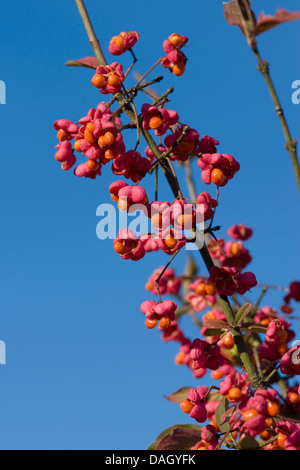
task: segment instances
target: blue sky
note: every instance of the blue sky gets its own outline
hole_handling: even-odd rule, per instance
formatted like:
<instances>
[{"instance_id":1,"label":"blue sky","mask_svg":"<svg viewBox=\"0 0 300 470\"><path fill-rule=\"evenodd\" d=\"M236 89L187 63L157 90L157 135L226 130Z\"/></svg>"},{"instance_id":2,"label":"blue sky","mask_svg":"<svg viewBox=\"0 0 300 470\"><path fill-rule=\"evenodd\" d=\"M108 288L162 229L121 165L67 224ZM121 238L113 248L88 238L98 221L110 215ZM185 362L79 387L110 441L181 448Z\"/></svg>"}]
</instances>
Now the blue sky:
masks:
<instances>
[{"instance_id":1,"label":"blue sky","mask_svg":"<svg viewBox=\"0 0 300 470\"><path fill-rule=\"evenodd\" d=\"M0 449L145 449L163 429L173 424L189 422L176 406L162 397L185 385L204 384L207 380L195 381L188 370L173 365L178 345L161 342L159 332L146 330L139 305L150 296L143 288L151 272L169 259L156 252L137 263L123 261L112 251L112 241L99 241L96 236L96 206L109 200L108 187L114 177L108 167L97 181L79 179L61 171L53 156L56 139L53 123L58 118L77 120L100 101L98 92L90 84L91 70L64 67L66 61L92 54L74 1L1 0L0 9L0 31L1 45L0 77L7 85L7 104L0 106L1 130L1 297L0 338L7 344L7 366L1 366L0 414L1 418ZM162 69L152 75L163 73L167 79L156 88L162 92L169 86L176 86L169 108L178 110L181 121L220 140L222 153L230 153L241 163L241 171L222 192L216 222L222 226L222 236L233 223L244 223L254 228L254 236L247 244L254 258L250 266L261 283L286 285L299 278L299 198L288 153L284 149L284 138L263 80L256 69L256 63L238 29L229 27L223 18L222 3L216 0L191 0L186 8L177 0L170 3L153 0L150 8L142 2L116 0L104 10L101 2L87 0L86 4L108 60L107 46L111 37L123 30L138 30L141 38L135 49L138 60L136 70L143 73L162 55L162 41L174 31L189 36L187 70L183 77L177 79ZM258 38L262 55L270 61L272 73L293 134L298 140L300 107L291 103L292 81L300 79L299 54L299 21L279 27ZM276 7L299 10L298 0L266 0L262 2L257 0L252 2L255 10L274 14ZM281 304L281 292L271 291L264 299L278 308ZM187 334L197 336L189 320L184 319ZM204 191L199 172L194 169L199 190ZM127 148L133 147L135 136L128 133ZM180 271L185 258L179 256L174 265ZM121 59L125 66L129 64L129 56ZM295 324L296 334L300 336L299 324Z\"/></svg>"}]
</instances>

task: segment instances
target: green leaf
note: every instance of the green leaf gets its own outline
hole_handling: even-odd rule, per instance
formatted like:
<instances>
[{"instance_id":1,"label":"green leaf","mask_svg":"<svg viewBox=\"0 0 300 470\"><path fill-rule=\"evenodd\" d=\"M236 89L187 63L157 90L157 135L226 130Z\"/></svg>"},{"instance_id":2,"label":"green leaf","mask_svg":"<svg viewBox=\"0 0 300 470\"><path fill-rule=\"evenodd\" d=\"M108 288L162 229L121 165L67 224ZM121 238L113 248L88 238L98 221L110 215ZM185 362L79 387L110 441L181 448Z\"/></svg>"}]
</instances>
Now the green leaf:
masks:
<instances>
[{"instance_id":1,"label":"green leaf","mask_svg":"<svg viewBox=\"0 0 300 470\"><path fill-rule=\"evenodd\" d=\"M229 350L225 348L221 348L221 353L224 358L236 365L243 366L243 365L237 348L235 344L232 349Z\"/></svg>"},{"instance_id":2,"label":"green leaf","mask_svg":"<svg viewBox=\"0 0 300 470\"><path fill-rule=\"evenodd\" d=\"M193 387L185 386L187 387L183 387L168 396L164 396L166 399L172 402L176 403L180 403L181 401L186 399L190 391Z\"/></svg>"},{"instance_id":3,"label":"green leaf","mask_svg":"<svg viewBox=\"0 0 300 470\"><path fill-rule=\"evenodd\" d=\"M194 259L192 255L189 255L188 257L187 264L185 268L185 275L191 277L195 276L198 272L198 266Z\"/></svg>"},{"instance_id":4,"label":"green leaf","mask_svg":"<svg viewBox=\"0 0 300 470\"><path fill-rule=\"evenodd\" d=\"M201 434L202 426L196 425L173 425L162 432L153 443L149 446L148 450L188 450L200 440L201 440Z\"/></svg>"},{"instance_id":5,"label":"green leaf","mask_svg":"<svg viewBox=\"0 0 300 470\"><path fill-rule=\"evenodd\" d=\"M257 450L259 447L259 445L257 441L252 437L249 434L245 433L245 437L244 437L241 439L239 441L237 445L238 450Z\"/></svg>"},{"instance_id":6,"label":"green leaf","mask_svg":"<svg viewBox=\"0 0 300 470\"><path fill-rule=\"evenodd\" d=\"M258 325L248 325L250 326L245 326L241 328L241 331L256 333L266 333L267 329L267 327Z\"/></svg>"},{"instance_id":7,"label":"green leaf","mask_svg":"<svg viewBox=\"0 0 300 470\"><path fill-rule=\"evenodd\" d=\"M221 432L225 432L229 431L230 427L230 426L229 422L227 422L223 423L223 417L224 413L228 410L228 401L226 397L223 397L223 398L217 408L215 413L216 421L218 425Z\"/></svg>"},{"instance_id":8,"label":"green leaf","mask_svg":"<svg viewBox=\"0 0 300 470\"><path fill-rule=\"evenodd\" d=\"M235 321L237 325L240 325L249 313L251 312L252 308L252 304L250 303L245 303L238 311L235 317Z\"/></svg>"},{"instance_id":9,"label":"green leaf","mask_svg":"<svg viewBox=\"0 0 300 470\"><path fill-rule=\"evenodd\" d=\"M266 430L270 435L274 437L277 436L277 432L272 428L266 428Z\"/></svg>"},{"instance_id":10,"label":"green leaf","mask_svg":"<svg viewBox=\"0 0 300 470\"><path fill-rule=\"evenodd\" d=\"M187 313L188 313L189 310L191 310L191 308L190 304L184 304L177 309L175 313L175 316L177 320L183 315Z\"/></svg>"},{"instance_id":11,"label":"green leaf","mask_svg":"<svg viewBox=\"0 0 300 470\"><path fill-rule=\"evenodd\" d=\"M183 290L187 293L189 289L189 284L191 283L191 279L198 273L198 267L192 255L189 255L187 261L184 271L184 277L182 282L182 286Z\"/></svg>"},{"instance_id":12,"label":"green leaf","mask_svg":"<svg viewBox=\"0 0 300 470\"><path fill-rule=\"evenodd\" d=\"M223 332L224 334L224 330L211 328L209 328L205 330L205 336L220 336Z\"/></svg>"},{"instance_id":13,"label":"green leaf","mask_svg":"<svg viewBox=\"0 0 300 470\"><path fill-rule=\"evenodd\" d=\"M220 393L219 391L211 391L208 396L208 402L216 401L220 402L221 401L223 397Z\"/></svg>"}]
</instances>

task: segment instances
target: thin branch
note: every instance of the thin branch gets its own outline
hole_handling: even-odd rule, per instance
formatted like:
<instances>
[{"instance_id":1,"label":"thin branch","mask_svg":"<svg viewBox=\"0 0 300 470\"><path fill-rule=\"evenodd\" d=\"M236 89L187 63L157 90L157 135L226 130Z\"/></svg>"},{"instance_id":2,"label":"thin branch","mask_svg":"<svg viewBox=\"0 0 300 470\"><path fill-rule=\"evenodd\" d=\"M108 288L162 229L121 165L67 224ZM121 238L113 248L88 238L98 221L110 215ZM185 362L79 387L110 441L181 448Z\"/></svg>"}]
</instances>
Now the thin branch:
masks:
<instances>
[{"instance_id":1,"label":"thin branch","mask_svg":"<svg viewBox=\"0 0 300 470\"><path fill-rule=\"evenodd\" d=\"M150 68L138 81L136 85L137 88L143 81L148 74L158 65L159 65L162 60L162 58L161 58L151 67Z\"/></svg>"},{"instance_id":2,"label":"thin branch","mask_svg":"<svg viewBox=\"0 0 300 470\"><path fill-rule=\"evenodd\" d=\"M165 272L172 262L177 255L179 253L180 249L176 251L175 252L169 261L163 269L156 280L155 281L157 285L157 289L159 298L160 303L161 302L160 285L159 287L160 281Z\"/></svg>"},{"instance_id":3,"label":"thin branch","mask_svg":"<svg viewBox=\"0 0 300 470\"><path fill-rule=\"evenodd\" d=\"M260 295L258 299L252 309L251 314L252 318L255 315L256 311L258 308L263 298L267 292L267 288L268 287L264 286Z\"/></svg>"},{"instance_id":4,"label":"thin branch","mask_svg":"<svg viewBox=\"0 0 300 470\"><path fill-rule=\"evenodd\" d=\"M131 50L133 49L129 49L129 50L131 53L133 58L133 62L132 63L125 73L124 75L125 77L126 78L136 63L137 61L137 59L133 51Z\"/></svg>"},{"instance_id":5,"label":"thin branch","mask_svg":"<svg viewBox=\"0 0 300 470\"><path fill-rule=\"evenodd\" d=\"M273 81L270 74L270 69L268 61L263 60L256 45L253 51L256 58L258 62L258 69L261 73L265 80L273 102L286 140L286 148L290 155L299 191L300 193L300 167L298 158L297 153L297 141L293 139L286 119Z\"/></svg>"},{"instance_id":6,"label":"thin branch","mask_svg":"<svg viewBox=\"0 0 300 470\"><path fill-rule=\"evenodd\" d=\"M100 64L101 65L106 65L107 63L100 45L100 43L95 33L93 28L87 11L83 0L75 0L78 10L80 14L85 27L91 45Z\"/></svg>"}]
</instances>

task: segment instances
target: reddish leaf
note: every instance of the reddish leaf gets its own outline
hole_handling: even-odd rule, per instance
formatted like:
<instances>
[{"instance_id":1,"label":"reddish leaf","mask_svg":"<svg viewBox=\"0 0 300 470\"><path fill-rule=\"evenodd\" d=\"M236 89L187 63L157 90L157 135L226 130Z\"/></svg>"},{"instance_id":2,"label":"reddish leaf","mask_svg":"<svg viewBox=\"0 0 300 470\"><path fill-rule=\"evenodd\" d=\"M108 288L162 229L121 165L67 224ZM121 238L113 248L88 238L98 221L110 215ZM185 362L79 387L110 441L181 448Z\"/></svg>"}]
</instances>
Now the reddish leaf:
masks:
<instances>
[{"instance_id":1,"label":"reddish leaf","mask_svg":"<svg viewBox=\"0 0 300 470\"><path fill-rule=\"evenodd\" d=\"M250 0L232 0L229 2L224 4L224 9L225 17L229 25L235 25L239 27L247 39L250 46L251 46L254 38L255 38L256 22L256 18L254 13L251 9Z\"/></svg>"},{"instance_id":2,"label":"reddish leaf","mask_svg":"<svg viewBox=\"0 0 300 470\"><path fill-rule=\"evenodd\" d=\"M225 321L214 319L207 319L209 320L204 320L203 325L203 327L211 329L225 330L229 328L229 324Z\"/></svg>"},{"instance_id":3,"label":"reddish leaf","mask_svg":"<svg viewBox=\"0 0 300 470\"><path fill-rule=\"evenodd\" d=\"M193 429L175 428L171 434L168 434L160 440L155 450L190 450L195 444L201 440L201 425L197 429Z\"/></svg>"},{"instance_id":4,"label":"reddish leaf","mask_svg":"<svg viewBox=\"0 0 300 470\"><path fill-rule=\"evenodd\" d=\"M168 396L165 396L165 398L172 402L179 403L183 400L186 399L192 387L183 387Z\"/></svg>"},{"instance_id":5,"label":"reddish leaf","mask_svg":"<svg viewBox=\"0 0 300 470\"><path fill-rule=\"evenodd\" d=\"M257 22L256 29L256 35L263 33L274 27L286 22L294 21L295 20L300 19L300 12L292 12L282 9L278 9L275 16L267 15L263 12L261 14Z\"/></svg>"},{"instance_id":6,"label":"reddish leaf","mask_svg":"<svg viewBox=\"0 0 300 470\"><path fill-rule=\"evenodd\" d=\"M178 424L170 427L161 432L157 438L148 448L148 450L156 450L158 445L164 437L168 435L172 435L174 430L177 429L191 429L196 430L200 435L203 426L191 424Z\"/></svg>"},{"instance_id":7,"label":"reddish leaf","mask_svg":"<svg viewBox=\"0 0 300 470\"><path fill-rule=\"evenodd\" d=\"M91 57L87 57L77 60L73 60L69 61L64 65L71 66L78 66L90 68L95 69L99 66L99 62L97 58L92 56Z\"/></svg>"},{"instance_id":8,"label":"reddish leaf","mask_svg":"<svg viewBox=\"0 0 300 470\"><path fill-rule=\"evenodd\" d=\"M225 411L221 417L222 422L220 423L221 425L222 426L228 422L231 418L239 413L240 413L238 405L234 405L234 406Z\"/></svg>"}]
</instances>

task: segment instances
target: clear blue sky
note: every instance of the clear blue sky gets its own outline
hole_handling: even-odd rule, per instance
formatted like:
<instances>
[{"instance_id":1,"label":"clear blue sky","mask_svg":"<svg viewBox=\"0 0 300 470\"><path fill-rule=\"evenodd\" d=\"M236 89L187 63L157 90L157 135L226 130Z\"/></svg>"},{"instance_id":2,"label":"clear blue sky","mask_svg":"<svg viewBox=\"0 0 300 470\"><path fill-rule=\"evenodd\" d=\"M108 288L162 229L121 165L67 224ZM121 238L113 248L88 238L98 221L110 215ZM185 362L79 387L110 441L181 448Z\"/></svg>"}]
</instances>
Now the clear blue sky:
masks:
<instances>
[{"instance_id":1,"label":"clear blue sky","mask_svg":"<svg viewBox=\"0 0 300 470\"><path fill-rule=\"evenodd\" d=\"M0 368L0 449L145 449L164 428L176 423L190 422L176 406L162 397L185 385L204 384L207 380L195 381L188 370L174 365L177 344L162 343L159 332L146 330L139 305L150 296L143 287L151 272L168 259L160 254L150 255L138 263L121 261L113 251L111 241L100 242L96 236L96 207L109 200L108 187L113 178L109 167L97 181L79 179L61 171L53 156L56 139L53 123L58 118L77 120L100 101L97 91L90 85L91 71L86 69L64 67L66 61L92 54L74 1L1 0L0 9L0 78L7 84L7 105L0 105L1 133L1 298L0 337L7 344L7 365ZM223 226L221 236L234 222L252 226L255 234L248 244L254 259L250 266L261 283L286 285L299 277L299 199L288 154L284 149L284 139L263 80L256 70L256 63L238 29L229 27L224 19L221 0L191 0L186 5L176 0L170 3L154 0L149 5L144 2L115 0L103 7L103 2L87 0L86 4L106 54L109 38L123 30L137 30L141 37L135 51L139 59L137 70L143 73L162 53L162 41L174 31L189 36L187 53L189 61L185 75L178 79L165 72L167 80L157 88L161 91L171 85L176 87L170 108L177 110L182 121L220 140L222 152L234 155L241 165L240 173L222 192L216 222ZM259 38L261 54L268 59L293 135L300 139L299 125L300 107L291 103L291 83L300 78L299 53L299 22L280 26ZM252 2L255 9L274 14L276 7L299 10L299 0L257 0ZM265 299L279 308L281 302L281 293L271 292ZM185 321L187 332L196 337L196 331ZM184 260L180 257L174 265L179 269ZM204 189L198 172L199 191ZM129 137L128 148L134 143L134 137ZM300 339L300 328L296 324L297 338Z\"/></svg>"}]
</instances>

